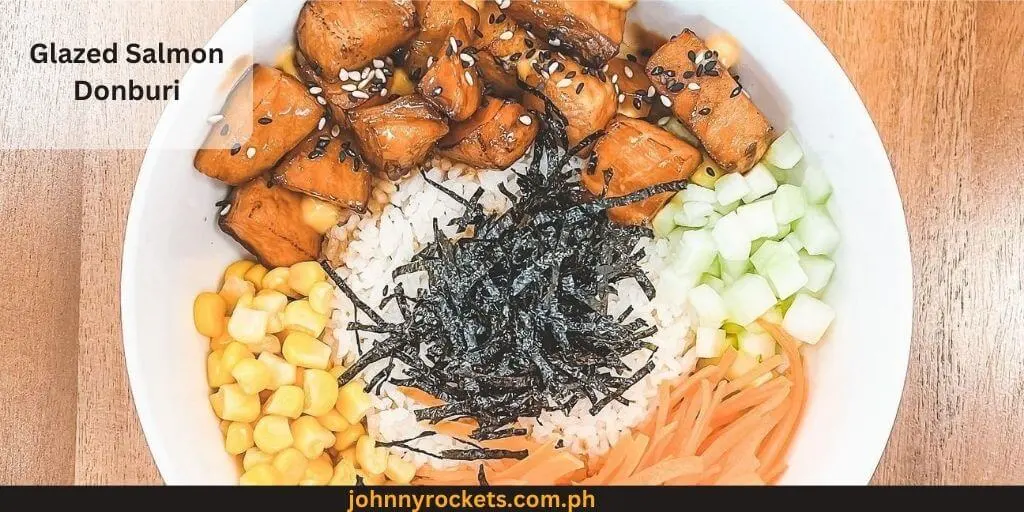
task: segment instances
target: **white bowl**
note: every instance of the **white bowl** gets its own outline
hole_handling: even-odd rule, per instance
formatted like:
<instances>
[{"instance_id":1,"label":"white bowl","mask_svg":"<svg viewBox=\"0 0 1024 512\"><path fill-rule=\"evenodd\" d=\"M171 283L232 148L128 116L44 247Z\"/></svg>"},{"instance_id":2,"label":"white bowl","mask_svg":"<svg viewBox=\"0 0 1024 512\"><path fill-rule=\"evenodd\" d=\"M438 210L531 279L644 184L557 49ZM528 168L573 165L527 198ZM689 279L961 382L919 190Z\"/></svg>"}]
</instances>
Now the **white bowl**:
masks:
<instances>
[{"instance_id":1,"label":"white bowl","mask_svg":"<svg viewBox=\"0 0 1024 512\"><path fill-rule=\"evenodd\" d=\"M912 290L909 244L900 199L889 162L868 113L836 61L808 27L782 0L688 0L684 2L639 2L631 18L663 34L677 34L685 25L705 34L713 27L731 32L746 48L738 71L751 96L777 127L795 129L812 159L827 171L835 187L832 209L843 236L836 278L827 297L839 314L826 340L807 351L811 396L788 458L790 467L781 481L788 484L864 484L870 480L893 424L904 381L911 332ZM183 99L168 106L156 129L137 182L127 224L122 275L122 319L127 368L141 424L159 470L168 484L227 484L236 482L236 467L223 450L221 434L208 402L205 375L207 341L194 331L190 306L197 292L215 289L223 266L243 254L239 246L215 228L216 202L224 197L226 188L193 170L192 156L209 129L206 119L218 110L227 89L216 86L234 78L230 63L251 54L257 62L270 62L290 41L301 0L249 0L217 33L208 45L225 49L225 66L194 66L183 80Z\"/></svg>"}]
</instances>

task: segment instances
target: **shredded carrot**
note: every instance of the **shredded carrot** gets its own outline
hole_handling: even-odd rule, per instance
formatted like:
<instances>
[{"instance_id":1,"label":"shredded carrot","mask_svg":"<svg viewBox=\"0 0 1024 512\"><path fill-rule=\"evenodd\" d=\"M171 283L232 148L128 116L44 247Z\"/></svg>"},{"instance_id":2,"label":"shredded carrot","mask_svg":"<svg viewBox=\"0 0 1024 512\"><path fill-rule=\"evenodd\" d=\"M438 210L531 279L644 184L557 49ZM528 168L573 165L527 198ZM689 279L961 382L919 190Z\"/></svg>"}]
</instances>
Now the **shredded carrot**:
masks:
<instances>
[{"instance_id":1,"label":"shredded carrot","mask_svg":"<svg viewBox=\"0 0 1024 512\"><path fill-rule=\"evenodd\" d=\"M626 433L616 444L609 453L604 464L597 474L590 478L581 482L584 485L606 485L612 474L621 466L627 455L631 450L633 443L632 435Z\"/></svg>"},{"instance_id":2,"label":"shredded carrot","mask_svg":"<svg viewBox=\"0 0 1024 512\"><path fill-rule=\"evenodd\" d=\"M635 472L640 461L646 450L649 445L649 438L642 434L638 434L634 439L633 449L629 452L620 468L616 470L610 480L610 483L617 483Z\"/></svg>"},{"instance_id":3,"label":"shredded carrot","mask_svg":"<svg viewBox=\"0 0 1024 512\"><path fill-rule=\"evenodd\" d=\"M622 481L622 485L659 485L676 478L687 476L697 475L703 470L703 464L700 457L695 457L672 458L666 459L652 466L638 472Z\"/></svg>"},{"instance_id":4,"label":"shredded carrot","mask_svg":"<svg viewBox=\"0 0 1024 512\"><path fill-rule=\"evenodd\" d=\"M446 404L445 402L417 388L403 386L398 388L400 392L410 399L420 403L421 404L428 407L433 407Z\"/></svg>"}]
</instances>

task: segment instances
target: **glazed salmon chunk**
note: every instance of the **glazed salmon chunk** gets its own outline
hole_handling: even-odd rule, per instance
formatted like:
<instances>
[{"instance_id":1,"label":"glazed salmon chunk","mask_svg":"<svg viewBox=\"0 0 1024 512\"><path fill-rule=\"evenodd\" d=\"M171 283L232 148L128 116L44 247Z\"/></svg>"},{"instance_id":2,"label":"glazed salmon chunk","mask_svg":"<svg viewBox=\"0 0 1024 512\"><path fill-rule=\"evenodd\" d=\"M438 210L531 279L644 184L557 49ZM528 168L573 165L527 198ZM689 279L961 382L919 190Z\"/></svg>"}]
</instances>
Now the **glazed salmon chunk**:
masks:
<instances>
[{"instance_id":1,"label":"glazed salmon chunk","mask_svg":"<svg viewBox=\"0 0 1024 512\"><path fill-rule=\"evenodd\" d=\"M229 198L230 204L219 220L220 227L254 255L266 268L286 267L298 262L314 260L319 256L322 235L303 221L301 208L302 194L268 183L262 179L256 179L233 190Z\"/></svg>"},{"instance_id":2,"label":"glazed salmon chunk","mask_svg":"<svg viewBox=\"0 0 1024 512\"><path fill-rule=\"evenodd\" d=\"M459 21L463 22L470 34L477 29L479 18L477 11L461 0L414 0L420 31L409 44L406 65L412 76L417 79L423 76L429 66L428 62L437 55L449 34Z\"/></svg>"},{"instance_id":3,"label":"glazed salmon chunk","mask_svg":"<svg viewBox=\"0 0 1024 512\"><path fill-rule=\"evenodd\" d=\"M584 68L573 60L552 52L542 51L532 60L520 60L517 65L520 78L548 100L566 118L568 125L566 129L569 147L575 146L587 137L601 130L614 118L618 105L616 86L606 77L602 78L595 73L584 72ZM536 94L526 94L524 98L524 105L529 109L544 113L548 106Z\"/></svg>"},{"instance_id":4,"label":"glazed salmon chunk","mask_svg":"<svg viewBox=\"0 0 1024 512\"><path fill-rule=\"evenodd\" d=\"M707 49L703 41L687 28L679 35L656 51L647 63L646 72L660 95L660 99L700 141L711 157L727 172L745 172L751 169L765 153L772 139L773 129L765 117L757 108L724 66L719 64L715 53Z\"/></svg>"},{"instance_id":5,"label":"glazed salmon chunk","mask_svg":"<svg viewBox=\"0 0 1024 512\"><path fill-rule=\"evenodd\" d=\"M576 57L583 63L591 67L599 68L617 54L624 32L626 12L604 1L594 0L511 0L510 5L506 10L507 14L521 23L553 48Z\"/></svg>"},{"instance_id":6,"label":"glazed salmon chunk","mask_svg":"<svg viewBox=\"0 0 1024 512\"><path fill-rule=\"evenodd\" d=\"M445 136L449 131L445 115L419 95L402 96L388 104L348 112L349 123L356 137L361 154L370 164L386 173L393 179L398 179L422 163L433 148L435 142Z\"/></svg>"},{"instance_id":7,"label":"glazed salmon chunk","mask_svg":"<svg viewBox=\"0 0 1024 512\"><path fill-rule=\"evenodd\" d=\"M324 111L299 81L277 69L256 64L230 94L222 111L194 160L194 165L201 173L231 185L240 185L271 169L279 160L317 126Z\"/></svg>"},{"instance_id":8,"label":"glazed salmon chunk","mask_svg":"<svg viewBox=\"0 0 1024 512\"><path fill-rule=\"evenodd\" d=\"M611 123L606 132L597 142L587 167L582 173L582 182L589 192L599 196L603 194L607 197L620 197L654 185L686 179L696 170L702 159L700 151L668 132L646 121L619 116ZM639 225L648 222L673 195L669 192L653 196L642 201L608 210L609 219L622 224Z\"/></svg>"},{"instance_id":9,"label":"glazed salmon chunk","mask_svg":"<svg viewBox=\"0 0 1024 512\"><path fill-rule=\"evenodd\" d=\"M483 82L475 66L477 57L471 43L472 37L464 22L460 20L454 26L417 87L419 94L454 121L462 121L470 117L479 107Z\"/></svg>"},{"instance_id":10,"label":"glazed salmon chunk","mask_svg":"<svg viewBox=\"0 0 1024 512\"><path fill-rule=\"evenodd\" d=\"M332 135L332 129L315 133L309 137L286 157L274 170L272 182L298 192L347 208L360 212L365 210L370 192L372 179L370 168L355 150L352 140L343 134L336 136Z\"/></svg>"},{"instance_id":11,"label":"glazed salmon chunk","mask_svg":"<svg viewBox=\"0 0 1024 512\"><path fill-rule=\"evenodd\" d=\"M438 142L438 153L442 156L482 169L504 169L522 157L533 143L541 123L521 105L513 101L494 98L485 98L485 103L472 117L460 123L453 125L449 134Z\"/></svg>"}]
</instances>

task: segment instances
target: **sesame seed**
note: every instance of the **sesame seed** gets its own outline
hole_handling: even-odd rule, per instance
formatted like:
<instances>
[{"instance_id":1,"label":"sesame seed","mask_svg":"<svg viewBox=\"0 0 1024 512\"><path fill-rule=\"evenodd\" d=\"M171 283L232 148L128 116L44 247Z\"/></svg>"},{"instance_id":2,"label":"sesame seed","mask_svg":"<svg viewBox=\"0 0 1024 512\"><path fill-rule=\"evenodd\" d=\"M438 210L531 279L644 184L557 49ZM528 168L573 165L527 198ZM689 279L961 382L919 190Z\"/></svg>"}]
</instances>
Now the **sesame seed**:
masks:
<instances>
[{"instance_id":1,"label":"sesame seed","mask_svg":"<svg viewBox=\"0 0 1024 512\"><path fill-rule=\"evenodd\" d=\"M360 77L361 79L365 79L369 76L372 71L370 67L367 67L363 69L363 70Z\"/></svg>"},{"instance_id":2,"label":"sesame seed","mask_svg":"<svg viewBox=\"0 0 1024 512\"><path fill-rule=\"evenodd\" d=\"M661 74L664 72L664 68L661 66L655 66L651 71L651 75L656 76Z\"/></svg>"},{"instance_id":3,"label":"sesame seed","mask_svg":"<svg viewBox=\"0 0 1024 512\"><path fill-rule=\"evenodd\" d=\"M701 115L705 115L705 116L711 113L711 109L707 107L706 107L697 112Z\"/></svg>"},{"instance_id":4,"label":"sesame seed","mask_svg":"<svg viewBox=\"0 0 1024 512\"><path fill-rule=\"evenodd\" d=\"M742 90L742 86L738 86L730 93L730 98L734 98L740 94Z\"/></svg>"},{"instance_id":5,"label":"sesame seed","mask_svg":"<svg viewBox=\"0 0 1024 512\"><path fill-rule=\"evenodd\" d=\"M530 39L525 39L524 42L527 48L534 48L535 43Z\"/></svg>"},{"instance_id":6,"label":"sesame seed","mask_svg":"<svg viewBox=\"0 0 1024 512\"><path fill-rule=\"evenodd\" d=\"M511 4L511 0L500 0L499 7L499 8L503 9L507 9L510 5Z\"/></svg>"},{"instance_id":7,"label":"sesame seed","mask_svg":"<svg viewBox=\"0 0 1024 512\"><path fill-rule=\"evenodd\" d=\"M601 69L602 72L607 72L609 67L608 63L607 65L606 63Z\"/></svg>"},{"instance_id":8,"label":"sesame seed","mask_svg":"<svg viewBox=\"0 0 1024 512\"><path fill-rule=\"evenodd\" d=\"M230 154L233 156L239 153L241 149L241 145L240 144L236 142L231 146L230 150Z\"/></svg>"},{"instance_id":9,"label":"sesame seed","mask_svg":"<svg viewBox=\"0 0 1024 512\"><path fill-rule=\"evenodd\" d=\"M347 92L352 92L357 90L358 86L355 84L344 84L341 89Z\"/></svg>"},{"instance_id":10,"label":"sesame seed","mask_svg":"<svg viewBox=\"0 0 1024 512\"><path fill-rule=\"evenodd\" d=\"M348 81L350 77L349 76L349 72L345 69L341 69L339 73L339 79L342 81ZM315 93L313 94L317 94L319 93Z\"/></svg>"},{"instance_id":11,"label":"sesame seed","mask_svg":"<svg viewBox=\"0 0 1024 512\"><path fill-rule=\"evenodd\" d=\"M565 78L571 79L575 77L577 73L575 72L577 71L569 71L565 76Z\"/></svg>"},{"instance_id":12,"label":"sesame seed","mask_svg":"<svg viewBox=\"0 0 1024 512\"><path fill-rule=\"evenodd\" d=\"M667 107L671 107L672 103L671 99L666 96L662 95L660 98L663 105Z\"/></svg>"},{"instance_id":13,"label":"sesame seed","mask_svg":"<svg viewBox=\"0 0 1024 512\"><path fill-rule=\"evenodd\" d=\"M382 60L378 59L373 59L372 62L374 68L380 69L384 67L386 63Z\"/></svg>"},{"instance_id":14,"label":"sesame seed","mask_svg":"<svg viewBox=\"0 0 1024 512\"><path fill-rule=\"evenodd\" d=\"M681 82L675 82L677 83L672 83L668 88L670 92L679 92L686 88L685 84Z\"/></svg>"},{"instance_id":15,"label":"sesame seed","mask_svg":"<svg viewBox=\"0 0 1024 512\"><path fill-rule=\"evenodd\" d=\"M670 122L671 118L672 117L666 116L661 118L657 121L657 125L662 127L666 125Z\"/></svg>"},{"instance_id":16,"label":"sesame seed","mask_svg":"<svg viewBox=\"0 0 1024 512\"><path fill-rule=\"evenodd\" d=\"M318 95L322 93L323 89L319 87L312 87L309 89L309 93L313 95Z\"/></svg>"},{"instance_id":17,"label":"sesame seed","mask_svg":"<svg viewBox=\"0 0 1024 512\"><path fill-rule=\"evenodd\" d=\"M635 55L631 54L627 54L626 56L628 61L633 62L637 62L637 58Z\"/></svg>"},{"instance_id":18,"label":"sesame seed","mask_svg":"<svg viewBox=\"0 0 1024 512\"><path fill-rule=\"evenodd\" d=\"M250 159L254 158L257 152L256 148L252 147L250 147L246 152L246 156Z\"/></svg>"},{"instance_id":19,"label":"sesame seed","mask_svg":"<svg viewBox=\"0 0 1024 512\"><path fill-rule=\"evenodd\" d=\"M620 93L617 98L618 103L623 103L625 99L625 94L622 94Z\"/></svg>"},{"instance_id":20,"label":"sesame seed","mask_svg":"<svg viewBox=\"0 0 1024 512\"><path fill-rule=\"evenodd\" d=\"M572 84L572 80L567 78L563 78L563 79L559 81L556 85L557 87L562 88L567 87Z\"/></svg>"},{"instance_id":21,"label":"sesame seed","mask_svg":"<svg viewBox=\"0 0 1024 512\"><path fill-rule=\"evenodd\" d=\"M578 96L581 93L584 88L585 83L584 82L580 82L576 88L575 92Z\"/></svg>"},{"instance_id":22,"label":"sesame seed","mask_svg":"<svg viewBox=\"0 0 1024 512\"><path fill-rule=\"evenodd\" d=\"M386 97L388 93L388 89L386 87L381 89L380 94L381 97Z\"/></svg>"},{"instance_id":23,"label":"sesame seed","mask_svg":"<svg viewBox=\"0 0 1024 512\"><path fill-rule=\"evenodd\" d=\"M552 62L548 67L548 73L553 73L557 71L558 69L558 62Z\"/></svg>"},{"instance_id":24,"label":"sesame seed","mask_svg":"<svg viewBox=\"0 0 1024 512\"><path fill-rule=\"evenodd\" d=\"M512 31L508 30L500 34L499 39L508 41L514 37L514 33Z\"/></svg>"},{"instance_id":25,"label":"sesame seed","mask_svg":"<svg viewBox=\"0 0 1024 512\"><path fill-rule=\"evenodd\" d=\"M370 81L370 77L367 77L360 81L357 88L359 89L363 89L368 85Z\"/></svg>"},{"instance_id":26,"label":"sesame seed","mask_svg":"<svg viewBox=\"0 0 1024 512\"><path fill-rule=\"evenodd\" d=\"M375 72L375 76L379 82L384 82L386 81L386 77L384 71L381 69L377 69Z\"/></svg>"},{"instance_id":27,"label":"sesame seed","mask_svg":"<svg viewBox=\"0 0 1024 512\"><path fill-rule=\"evenodd\" d=\"M634 74L632 70L629 66L625 66L624 68L624 72L627 78L633 78Z\"/></svg>"},{"instance_id":28,"label":"sesame seed","mask_svg":"<svg viewBox=\"0 0 1024 512\"><path fill-rule=\"evenodd\" d=\"M369 98L368 94L362 91L356 91L351 93L352 96L356 98L364 99L368 99Z\"/></svg>"},{"instance_id":29,"label":"sesame seed","mask_svg":"<svg viewBox=\"0 0 1024 512\"><path fill-rule=\"evenodd\" d=\"M326 105L327 103L327 101L322 97L324 96L317 96L317 102L321 105Z\"/></svg>"},{"instance_id":30,"label":"sesame seed","mask_svg":"<svg viewBox=\"0 0 1024 512\"><path fill-rule=\"evenodd\" d=\"M340 126L336 125L332 127L331 131L331 135L334 137L338 137L340 134L341 130Z\"/></svg>"},{"instance_id":31,"label":"sesame seed","mask_svg":"<svg viewBox=\"0 0 1024 512\"><path fill-rule=\"evenodd\" d=\"M549 40L549 44L551 44L551 46L558 47L562 44L560 40L556 38L553 38Z\"/></svg>"},{"instance_id":32,"label":"sesame seed","mask_svg":"<svg viewBox=\"0 0 1024 512\"><path fill-rule=\"evenodd\" d=\"M228 204L220 211L220 215L223 216L228 214L232 207L232 204Z\"/></svg>"},{"instance_id":33,"label":"sesame seed","mask_svg":"<svg viewBox=\"0 0 1024 512\"><path fill-rule=\"evenodd\" d=\"M687 86L689 90L694 91L700 90L700 85L695 82L691 82Z\"/></svg>"},{"instance_id":34,"label":"sesame seed","mask_svg":"<svg viewBox=\"0 0 1024 512\"><path fill-rule=\"evenodd\" d=\"M449 38L449 42L452 52L458 52L458 45L457 41L454 37L450 36Z\"/></svg>"},{"instance_id":35,"label":"sesame seed","mask_svg":"<svg viewBox=\"0 0 1024 512\"><path fill-rule=\"evenodd\" d=\"M225 123L226 124L223 124L221 128L220 133L221 136L225 136L229 133L230 129L230 128L229 124Z\"/></svg>"},{"instance_id":36,"label":"sesame seed","mask_svg":"<svg viewBox=\"0 0 1024 512\"><path fill-rule=\"evenodd\" d=\"M427 61L427 66L428 68L432 66L434 62L434 57L432 56L430 56Z\"/></svg>"},{"instance_id":37,"label":"sesame seed","mask_svg":"<svg viewBox=\"0 0 1024 512\"><path fill-rule=\"evenodd\" d=\"M633 99L633 106L636 110L640 110L642 107L642 103L639 97Z\"/></svg>"},{"instance_id":38,"label":"sesame seed","mask_svg":"<svg viewBox=\"0 0 1024 512\"><path fill-rule=\"evenodd\" d=\"M224 115L218 114L216 115L210 116L207 121L210 124L215 124L219 122L224 119Z\"/></svg>"},{"instance_id":39,"label":"sesame seed","mask_svg":"<svg viewBox=\"0 0 1024 512\"><path fill-rule=\"evenodd\" d=\"M519 121L524 125L528 126L532 124L533 120L532 119L529 115L523 115L519 117Z\"/></svg>"},{"instance_id":40,"label":"sesame seed","mask_svg":"<svg viewBox=\"0 0 1024 512\"><path fill-rule=\"evenodd\" d=\"M616 84L617 84L618 80L618 76L617 74L613 74L611 77L611 83Z\"/></svg>"},{"instance_id":41,"label":"sesame seed","mask_svg":"<svg viewBox=\"0 0 1024 512\"><path fill-rule=\"evenodd\" d=\"M466 71L464 74L466 81L470 86L474 85L474 81L472 76L470 72Z\"/></svg>"},{"instance_id":42,"label":"sesame seed","mask_svg":"<svg viewBox=\"0 0 1024 512\"><path fill-rule=\"evenodd\" d=\"M656 94L656 90L654 86L653 85L648 88L647 92L647 96L653 98Z\"/></svg>"},{"instance_id":43,"label":"sesame seed","mask_svg":"<svg viewBox=\"0 0 1024 512\"><path fill-rule=\"evenodd\" d=\"M323 130L326 125L327 120L326 117L321 117L318 123L318 130Z\"/></svg>"},{"instance_id":44,"label":"sesame seed","mask_svg":"<svg viewBox=\"0 0 1024 512\"><path fill-rule=\"evenodd\" d=\"M435 96L439 96L442 92L442 87L438 87L434 89L433 93Z\"/></svg>"},{"instance_id":45,"label":"sesame seed","mask_svg":"<svg viewBox=\"0 0 1024 512\"><path fill-rule=\"evenodd\" d=\"M473 61L473 58L469 55L463 53L459 55L460 59L461 60L471 65L472 65Z\"/></svg>"}]
</instances>

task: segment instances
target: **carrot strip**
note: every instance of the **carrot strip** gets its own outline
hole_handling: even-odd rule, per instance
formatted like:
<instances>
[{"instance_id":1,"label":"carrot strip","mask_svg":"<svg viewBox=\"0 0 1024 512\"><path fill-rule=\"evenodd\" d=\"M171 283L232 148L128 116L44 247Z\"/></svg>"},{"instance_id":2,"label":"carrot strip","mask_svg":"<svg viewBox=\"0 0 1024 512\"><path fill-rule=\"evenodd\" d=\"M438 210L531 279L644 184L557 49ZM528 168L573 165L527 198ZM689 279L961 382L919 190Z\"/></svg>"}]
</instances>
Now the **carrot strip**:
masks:
<instances>
[{"instance_id":1,"label":"carrot strip","mask_svg":"<svg viewBox=\"0 0 1024 512\"><path fill-rule=\"evenodd\" d=\"M648 448L637 466L638 470L642 470L654 464L660 460L657 456L662 450L663 447L674 433L678 425L676 421L658 430L657 435L652 440Z\"/></svg>"},{"instance_id":2,"label":"carrot strip","mask_svg":"<svg viewBox=\"0 0 1024 512\"><path fill-rule=\"evenodd\" d=\"M785 376L778 376L758 387L744 389L725 399L717 410L711 422L712 428L716 428L722 425L727 424L736 419L743 411L760 403L784 386L787 390L792 384Z\"/></svg>"},{"instance_id":3,"label":"carrot strip","mask_svg":"<svg viewBox=\"0 0 1024 512\"><path fill-rule=\"evenodd\" d=\"M580 469L584 468L584 464L582 460L565 451L561 451L546 459L542 465L534 468L522 475L520 479L524 481L528 485L536 485L557 483L565 477ZM501 478L511 478L503 474Z\"/></svg>"},{"instance_id":4,"label":"carrot strip","mask_svg":"<svg viewBox=\"0 0 1024 512\"><path fill-rule=\"evenodd\" d=\"M546 443L532 453L526 458L515 463L512 466L497 474L495 478L502 479L520 479L535 468L547 462L555 453L554 443Z\"/></svg>"},{"instance_id":5,"label":"carrot strip","mask_svg":"<svg viewBox=\"0 0 1024 512\"><path fill-rule=\"evenodd\" d=\"M424 391L417 388L402 386L398 387L400 392L410 399L420 403L428 407L433 407L445 404L445 402Z\"/></svg>"},{"instance_id":6,"label":"carrot strip","mask_svg":"<svg viewBox=\"0 0 1024 512\"><path fill-rule=\"evenodd\" d=\"M791 393L791 402L785 416L769 436L758 455L766 469L778 465L782 455L790 443L796 423L800 416L806 399L806 378L799 349L799 343L776 325L766 321L759 321L760 325L772 336L783 349L790 364L789 371L794 384ZM763 477L768 473L762 473Z\"/></svg>"},{"instance_id":7,"label":"carrot strip","mask_svg":"<svg viewBox=\"0 0 1024 512\"><path fill-rule=\"evenodd\" d=\"M633 444L633 439L630 434L626 434L616 444L609 453L605 463L596 475L581 482L584 485L606 485L614 472L621 466L627 455L630 451Z\"/></svg>"},{"instance_id":8,"label":"carrot strip","mask_svg":"<svg viewBox=\"0 0 1024 512\"><path fill-rule=\"evenodd\" d=\"M641 471L622 481L622 485L660 485L670 480L687 476L699 475L703 468L703 463L699 457L686 457L682 458L669 458Z\"/></svg>"},{"instance_id":9,"label":"carrot strip","mask_svg":"<svg viewBox=\"0 0 1024 512\"><path fill-rule=\"evenodd\" d=\"M683 398L689 394L689 391L696 389L700 382L709 376L715 374L718 370L717 366L712 366L702 368L687 378L682 380L682 383L672 391L669 401L673 403L679 403Z\"/></svg>"},{"instance_id":10,"label":"carrot strip","mask_svg":"<svg viewBox=\"0 0 1024 512\"><path fill-rule=\"evenodd\" d=\"M619 467L609 479L609 484L617 484L621 481L635 472L638 464L644 453L648 445L650 440L647 436L641 434L634 437L634 445L628 453L620 468Z\"/></svg>"},{"instance_id":11,"label":"carrot strip","mask_svg":"<svg viewBox=\"0 0 1024 512\"><path fill-rule=\"evenodd\" d=\"M659 402L658 404L654 424L655 431L663 427L667 422L666 420L668 415L670 406L669 401L670 396L668 383L663 383L659 385L658 398Z\"/></svg>"},{"instance_id":12,"label":"carrot strip","mask_svg":"<svg viewBox=\"0 0 1024 512\"><path fill-rule=\"evenodd\" d=\"M706 408L702 406L702 409L698 416L697 421L692 431L685 447L684 455L694 455L701 442L708 434L707 430L711 415L716 407L721 401L725 391L726 387L725 383L720 382L716 387L714 393L708 402Z\"/></svg>"}]
</instances>

